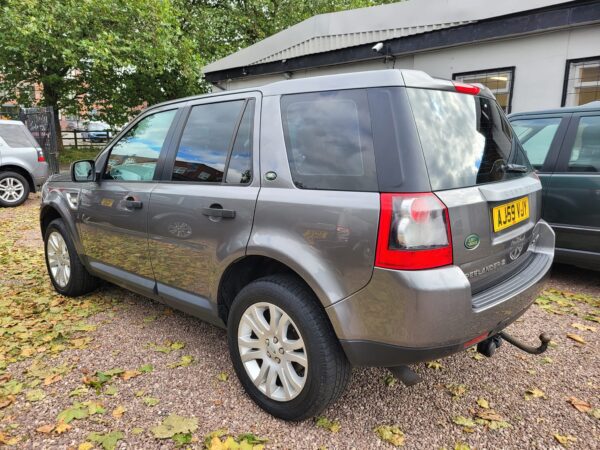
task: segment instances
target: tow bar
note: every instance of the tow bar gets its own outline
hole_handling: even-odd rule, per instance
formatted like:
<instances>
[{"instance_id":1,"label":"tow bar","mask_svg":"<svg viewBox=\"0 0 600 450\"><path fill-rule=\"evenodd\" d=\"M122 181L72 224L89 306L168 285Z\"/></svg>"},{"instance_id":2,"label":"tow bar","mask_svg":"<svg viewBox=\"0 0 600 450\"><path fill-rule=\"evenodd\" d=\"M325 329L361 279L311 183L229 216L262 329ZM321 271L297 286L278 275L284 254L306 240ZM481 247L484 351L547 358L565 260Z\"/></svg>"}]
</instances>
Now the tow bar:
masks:
<instances>
[{"instance_id":1,"label":"tow bar","mask_svg":"<svg viewBox=\"0 0 600 450\"><path fill-rule=\"evenodd\" d=\"M518 340L507 333L503 331L496 335L481 342L477 346L477 351L485 356L490 357L494 354L496 349L501 346L503 340L504 340L523 351L534 355L538 355L543 353L547 350L549 342L551 341L551 337L545 333L542 333L539 337L541 344L537 347L530 346Z\"/></svg>"}]
</instances>

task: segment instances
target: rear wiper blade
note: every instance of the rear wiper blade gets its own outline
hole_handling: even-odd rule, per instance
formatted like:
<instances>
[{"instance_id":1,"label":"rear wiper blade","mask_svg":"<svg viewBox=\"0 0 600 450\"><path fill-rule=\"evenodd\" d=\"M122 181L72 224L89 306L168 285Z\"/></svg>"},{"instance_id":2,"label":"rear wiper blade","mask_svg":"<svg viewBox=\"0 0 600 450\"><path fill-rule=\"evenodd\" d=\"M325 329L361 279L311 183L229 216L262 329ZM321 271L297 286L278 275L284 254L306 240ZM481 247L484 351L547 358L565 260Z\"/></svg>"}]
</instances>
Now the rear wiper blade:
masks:
<instances>
[{"instance_id":1,"label":"rear wiper blade","mask_svg":"<svg viewBox=\"0 0 600 450\"><path fill-rule=\"evenodd\" d=\"M525 173L528 171L528 167L523 165L517 164L505 164L503 168L505 172L512 172Z\"/></svg>"}]
</instances>

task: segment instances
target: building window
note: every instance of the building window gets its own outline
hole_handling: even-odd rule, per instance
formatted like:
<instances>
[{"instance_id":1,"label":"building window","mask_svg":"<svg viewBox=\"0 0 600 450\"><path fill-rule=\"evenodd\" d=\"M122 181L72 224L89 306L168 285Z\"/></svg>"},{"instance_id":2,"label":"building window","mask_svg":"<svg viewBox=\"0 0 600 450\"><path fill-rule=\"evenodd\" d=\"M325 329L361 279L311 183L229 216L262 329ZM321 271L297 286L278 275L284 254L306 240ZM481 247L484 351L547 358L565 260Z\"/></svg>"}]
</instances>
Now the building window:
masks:
<instances>
[{"instance_id":1,"label":"building window","mask_svg":"<svg viewBox=\"0 0 600 450\"><path fill-rule=\"evenodd\" d=\"M486 86L493 93L496 98L498 103L507 114L511 112L512 94L515 67L508 67L510 68L493 69L478 71L453 74L453 79L459 81L466 83L480 83Z\"/></svg>"},{"instance_id":2,"label":"building window","mask_svg":"<svg viewBox=\"0 0 600 450\"><path fill-rule=\"evenodd\" d=\"M600 99L600 55L599 57L571 60L567 60L562 106L577 106L586 104Z\"/></svg>"}]
</instances>

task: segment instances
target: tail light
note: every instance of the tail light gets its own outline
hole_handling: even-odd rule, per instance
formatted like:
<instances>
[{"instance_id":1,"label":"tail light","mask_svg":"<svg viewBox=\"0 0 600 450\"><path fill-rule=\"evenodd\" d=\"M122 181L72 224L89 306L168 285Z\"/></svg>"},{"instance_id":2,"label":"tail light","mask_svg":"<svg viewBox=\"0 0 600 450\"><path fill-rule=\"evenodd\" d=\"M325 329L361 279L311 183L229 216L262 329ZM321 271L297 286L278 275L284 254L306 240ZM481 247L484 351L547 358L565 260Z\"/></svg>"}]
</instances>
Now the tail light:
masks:
<instances>
[{"instance_id":1,"label":"tail light","mask_svg":"<svg viewBox=\"0 0 600 450\"><path fill-rule=\"evenodd\" d=\"M453 264L452 246L448 210L444 204L432 193L399 194L381 193L380 220L375 265L382 268L412 270L433 268Z\"/></svg>"},{"instance_id":2,"label":"tail light","mask_svg":"<svg viewBox=\"0 0 600 450\"><path fill-rule=\"evenodd\" d=\"M480 90L481 89L477 86L465 83L454 81L453 82L456 92L473 95L475 95L479 94Z\"/></svg>"},{"instance_id":3,"label":"tail light","mask_svg":"<svg viewBox=\"0 0 600 450\"><path fill-rule=\"evenodd\" d=\"M37 161L40 162L45 162L45 158L41 149L37 148L36 147L37 155Z\"/></svg>"}]
</instances>

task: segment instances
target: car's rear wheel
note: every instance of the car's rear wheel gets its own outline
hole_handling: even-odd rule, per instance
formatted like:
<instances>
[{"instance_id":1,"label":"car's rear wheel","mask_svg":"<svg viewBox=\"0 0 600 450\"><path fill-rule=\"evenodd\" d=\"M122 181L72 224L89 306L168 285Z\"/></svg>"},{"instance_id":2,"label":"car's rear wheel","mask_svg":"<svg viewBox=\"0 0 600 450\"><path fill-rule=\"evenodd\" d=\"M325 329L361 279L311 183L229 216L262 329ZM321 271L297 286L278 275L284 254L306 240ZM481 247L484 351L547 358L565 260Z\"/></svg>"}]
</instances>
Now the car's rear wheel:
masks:
<instances>
[{"instance_id":1,"label":"car's rear wheel","mask_svg":"<svg viewBox=\"0 0 600 450\"><path fill-rule=\"evenodd\" d=\"M311 290L297 277L289 275L276 275L263 278L253 282L240 291L232 305L228 320L228 342L233 365L240 380L246 391L259 406L274 416L287 420L302 420L317 414L341 395L350 377L351 367L325 314Z\"/></svg>"},{"instance_id":2,"label":"car's rear wheel","mask_svg":"<svg viewBox=\"0 0 600 450\"><path fill-rule=\"evenodd\" d=\"M82 295L90 292L95 289L98 283L97 279L89 274L77 255L73 241L62 219L56 219L48 225L44 237L46 263L48 272L52 283L56 291L63 295L73 297Z\"/></svg>"},{"instance_id":3,"label":"car's rear wheel","mask_svg":"<svg viewBox=\"0 0 600 450\"><path fill-rule=\"evenodd\" d=\"M25 202L28 197L30 190L29 184L23 175L16 172L6 171L8 172L0 172L0 206L7 207L15 207L20 205Z\"/></svg>"}]
</instances>

